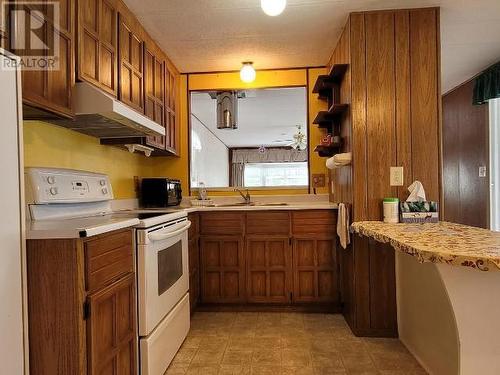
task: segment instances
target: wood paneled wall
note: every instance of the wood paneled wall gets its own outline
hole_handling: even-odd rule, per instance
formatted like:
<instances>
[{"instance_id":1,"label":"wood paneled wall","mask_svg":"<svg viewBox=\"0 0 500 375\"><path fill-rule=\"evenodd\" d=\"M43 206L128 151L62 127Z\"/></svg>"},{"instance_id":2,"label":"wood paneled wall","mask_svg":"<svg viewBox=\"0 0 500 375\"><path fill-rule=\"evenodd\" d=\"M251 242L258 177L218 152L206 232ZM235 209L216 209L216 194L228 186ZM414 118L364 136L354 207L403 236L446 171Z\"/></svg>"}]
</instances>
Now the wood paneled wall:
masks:
<instances>
[{"instance_id":1,"label":"wood paneled wall","mask_svg":"<svg viewBox=\"0 0 500 375\"><path fill-rule=\"evenodd\" d=\"M469 81L443 96L443 168L444 218L448 221L485 228L489 228L489 179L485 177L479 178L479 166L486 166L489 172L489 111L488 104L477 106L472 106L472 97L474 81Z\"/></svg>"},{"instance_id":2,"label":"wood paneled wall","mask_svg":"<svg viewBox=\"0 0 500 375\"><path fill-rule=\"evenodd\" d=\"M353 220L380 220L382 216L382 199L393 195L406 200L408 187L416 178L423 183L429 200L440 201L440 79L439 8L426 8L421 9L380 11L356 13L351 14L329 64L348 63L350 67L341 90L342 101L351 105L350 117L344 120L343 133L345 140L343 152L353 152L353 165L330 172L333 183L332 201L345 202L353 204ZM404 166L404 187L390 187L390 166Z\"/></svg>"},{"instance_id":3,"label":"wood paneled wall","mask_svg":"<svg viewBox=\"0 0 500 375\"><path fill-rule=\"evenodd\" d=\"M352 204L352 165L330 171L330 179L333 183L333 190L329 188L330 196L330 200L336 202L342 202ZM350 48L350 20L349 18L331 58L330 67L333 63L340 64L350 64L351 61ZM349 110L343 117L340 134L343 140L342 152L349 152L351 149L352 138L351 115ZM340 92L340 103L351 104L351 67L349 66L341 83Z\"/></svg>"}]
</instances>

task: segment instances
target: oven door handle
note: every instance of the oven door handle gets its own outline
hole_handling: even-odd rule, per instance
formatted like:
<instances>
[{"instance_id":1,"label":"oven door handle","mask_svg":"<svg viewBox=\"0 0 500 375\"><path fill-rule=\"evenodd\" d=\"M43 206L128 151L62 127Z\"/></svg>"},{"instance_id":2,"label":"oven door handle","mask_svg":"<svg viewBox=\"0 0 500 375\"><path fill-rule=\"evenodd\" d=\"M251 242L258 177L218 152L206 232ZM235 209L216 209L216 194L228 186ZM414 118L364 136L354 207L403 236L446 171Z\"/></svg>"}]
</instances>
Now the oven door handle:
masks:
<instances>
[{"instance_id":1,"label":"oven door handle","mask_svg":"<svg viewBox=\"0 0 500 375\"><path fill-rule=\"evenodd\" d=\"M179 229L172 232L164 233L149 233L148 235L148 239L152 241L162 241L178 235L182 233L191 227L191 221L187 221L186 225Z\"/></svg>"}]
</instances>

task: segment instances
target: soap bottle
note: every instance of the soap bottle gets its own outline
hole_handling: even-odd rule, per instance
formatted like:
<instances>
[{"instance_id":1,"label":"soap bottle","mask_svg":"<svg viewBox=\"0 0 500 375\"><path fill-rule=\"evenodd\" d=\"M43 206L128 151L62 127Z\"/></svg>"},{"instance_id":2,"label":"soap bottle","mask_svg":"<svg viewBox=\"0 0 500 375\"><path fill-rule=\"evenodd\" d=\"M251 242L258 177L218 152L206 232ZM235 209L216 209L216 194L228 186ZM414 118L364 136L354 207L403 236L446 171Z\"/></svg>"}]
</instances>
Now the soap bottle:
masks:
<instances>
[{"instance_id":1,"label":"soap bottle","mask_svg":"<svg viewBox=\"0 0 500 375\"><path fill-rule=\"evenodd\" d=\"M201 200L207 200L208 198L208 196L206 188L204 183L203 182L199 182L198 193L198 199Z\"/></svg>"}]
</instances>

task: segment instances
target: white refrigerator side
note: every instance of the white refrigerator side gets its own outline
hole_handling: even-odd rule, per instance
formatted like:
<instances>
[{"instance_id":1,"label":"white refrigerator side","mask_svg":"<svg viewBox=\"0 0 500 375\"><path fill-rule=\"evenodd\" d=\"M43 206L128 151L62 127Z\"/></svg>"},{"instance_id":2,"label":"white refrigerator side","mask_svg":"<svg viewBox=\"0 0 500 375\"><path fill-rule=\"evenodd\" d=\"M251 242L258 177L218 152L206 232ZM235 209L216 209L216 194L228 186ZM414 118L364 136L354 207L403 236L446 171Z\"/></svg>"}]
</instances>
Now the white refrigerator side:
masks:
<instances>
[{"instance_id":1,"label":"white refrigerator side","mask_svg":"<svg viewBox=\"0 0 500 375\"><path fill-rule=\"evenodd\" d=\"M500 98L489 100L490 118L490 198L490 229L494 231L500 231Z\"/></svg>"},{"instance_id":2,"label":"white refrigerator side","mask_svg":"<svg viewBox=\"0 0 500 375\"><path fill-rule=\"evenodd\" d=\"M1 372L7 374L22 374L27 373L27 338L26 295L25 291L26 281L23 190L22 120L21 87L19 71L6 69L4 64L16 59L6 51L0 49L0 149L2 181L0 185L0 192L2 212L0 216L0 249L1 253L0 272L0 299L2 303L0 309L0 354Z\"/></svg>"}]
</instances>

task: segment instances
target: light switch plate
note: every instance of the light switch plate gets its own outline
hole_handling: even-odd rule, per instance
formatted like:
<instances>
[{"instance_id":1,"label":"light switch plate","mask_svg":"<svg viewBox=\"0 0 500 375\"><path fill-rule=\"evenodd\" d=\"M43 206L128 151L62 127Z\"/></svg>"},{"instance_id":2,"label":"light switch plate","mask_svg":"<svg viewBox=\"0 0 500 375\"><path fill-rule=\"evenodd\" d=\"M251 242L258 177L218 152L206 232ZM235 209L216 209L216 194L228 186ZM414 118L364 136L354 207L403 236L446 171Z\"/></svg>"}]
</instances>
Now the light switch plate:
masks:
<instances>
[{"instance_id":1,"label":"light switch plate","mask_svg":"<svg viewBox=\"0 0 500 375\"><path fill-rule=\"evenodd\" d=\"M485 166L480 166L479 169L478 174L480 178L483 178L487 177L487 167Z\"/></svg>"},{"instance_id":2,"label":"light switch plate","mask_svg":"<svg viewBox=\"0 0 500 375\"><path fill-rule=\"evenodd\" d=\"M390 167L390 185L393 186L403 186L404 182L403 173L403 167Z\"/></svg>"}]
</instances>

